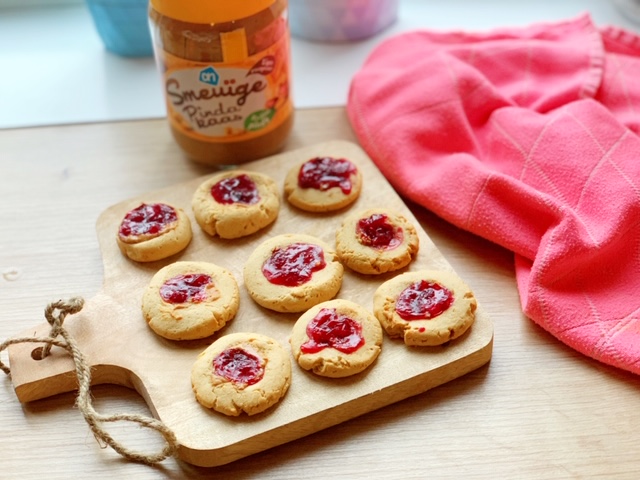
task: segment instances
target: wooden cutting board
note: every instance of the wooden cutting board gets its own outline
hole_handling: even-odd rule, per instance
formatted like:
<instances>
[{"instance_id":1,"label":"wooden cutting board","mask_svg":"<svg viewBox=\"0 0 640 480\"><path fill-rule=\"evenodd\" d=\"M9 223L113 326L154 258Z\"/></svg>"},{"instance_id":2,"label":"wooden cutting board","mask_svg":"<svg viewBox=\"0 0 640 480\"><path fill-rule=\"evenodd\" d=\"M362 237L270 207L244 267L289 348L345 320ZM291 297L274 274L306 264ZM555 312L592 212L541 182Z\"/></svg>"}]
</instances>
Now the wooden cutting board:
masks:
<instances>
[{"instance_id":1,"label":"wooden cutting board","mask_svg":"<svg viewBox=\"0 0 640 480\"><path fill-rule=\"evenodd\" d=\"M146 401L154 415L174 431L180 445L178 457L199 467L221 465L312 433L428 390L465 374L487 363L492 353L493 327L480 302L475 323L466 334L444 346L432 348L407 348L402 342L385 337L381 354L371 368L356 376L340 379L321 378L299 368L293 359L292 385L283 400L273 408L256 416L228 417L202 407L195 399L190 386L190 369L197 355L219 336L234 332L259 332L275 338L288 348L288 335L298 315L275 313L260 307L251 300L243 285L242 270L245 259L266 238L285 233L311 234L334 246L336 231L345 215L356 210L382 206L400 211L415 224L420 237L420 249L417 259L403 271L430 268L453 270L450 265L431 241L411 212L368 157L356 144L335 140L242 165L242 168L268 174L282 187L286 173L296 162L318 156L348 157L362 170L364 180L362 193L356 203L342 211L322 214L302 212L283 201L278 219L272 226L247 238L231 240L213 239L202 232L193 217L190 206L192 194L205 177L146 194L110 207L98 219L97 230L104 266L104 286L96 296L88 300L80 313L66 318L65 327L75 339L93 370L93 384L111 383L136 389ZM238 282L241 292L240 310L235 319L213 337L197 341L178 342L166 340L154 334L145 324L140 307L142 292L156 271L177 260L195 260L215 263L230 270ZM126 259L117 248L115 238L119 223L126 212L143 202L162 202L182 207L191 218L194 234L192 242L183 253L162 261L140 264ZM73 363L63 349L53 347L51 356L39 361L30 357L35 344L18 344L8 348L13 382L19 401L27 402L77 389ZM342 288L338 295L372 309L373 293L380 284L394 275L363 276L346 269ZM48 335L49 325L44 323L25 334L39 336Z\"/></svg>"}]
</instances>

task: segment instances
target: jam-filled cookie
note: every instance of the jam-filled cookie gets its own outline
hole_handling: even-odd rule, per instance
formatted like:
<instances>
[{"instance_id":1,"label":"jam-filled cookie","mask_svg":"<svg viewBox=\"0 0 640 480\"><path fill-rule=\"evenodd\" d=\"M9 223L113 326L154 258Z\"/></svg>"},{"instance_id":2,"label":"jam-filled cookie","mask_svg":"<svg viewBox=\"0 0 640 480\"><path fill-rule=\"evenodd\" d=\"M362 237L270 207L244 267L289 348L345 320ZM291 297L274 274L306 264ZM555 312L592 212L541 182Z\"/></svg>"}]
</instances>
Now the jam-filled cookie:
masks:
<instances>
[{"instance_id":1,"label":"jam-filled cookie","mask_svg":"<svg viewBox=\"0 0 640 480\"><path fill-rule=\"evenodd\" d=\"M238 416L243 412L249 415L257 414L278 403L288 390L291 380L291 363L288 351L272 338L254 333L235 333L221 337L200 354L192 367L191 376L192 387L198 402L202 405L229 416Z\"/></svg>"},{"instance_id":2,"label":"jam-filled cookie","mask_svg":"<svg viewBox=\"0 0 640 480\"><path fill-rule=\"evenodd\" d=\"M404 216L387 209L378 208L367 210L350 215L343 222L336 234L336 251L342 263L353 270L363 274L380 274L398 270L408 265L415 257L419 249L419 239L416 229Z\"/></svg>"},{"instance_id":3,"label":"jam-filled cookie","mask_svg":"<svg viewBox=\"0 0 640 480\"><path fill-rule=\"evenodd\" d=\"M374 313L387 333L392 338L402 338L405 344L411 346L434 346L443 344L464 334L474 322L477 303L472 291L459 277L448 271L425 270L404 273L380 285L374 294Z\"/></svg>"},{"instance_id":4,"label":"jam-filled cookie","mask_svg":"<svg viewBox=\"0 0 640 480\"><path fill-rule=\"evenodd\" d=\"M196 221L205 232L212 236L217 236L227 239L237 238L250 235L266 227L276 220L279 212L280 202L278 188L273 179L262 173L237 170L231 170L214 175L202 183L196 190L192 198L192 208Z\"/></svg>"},{"instance_id":5,"label":"jam-filled cookie","mask_svg":"<svg viewBox=\"0 0 640 480\"><path fill-rule=\"evenodd\" d=\"M372 364L381 352L383 337L382 329L379 322L374 315L363 307L351 301L337 299L321 303L311 308L300 317L294 326L289 340L293 354L301 368L311 371L320 376L336 378L345 377L362 372Z\"/></svg>"},{"instance_id":6,"label":"jam-filled cookie","mask_svg":"<svg viewBox=\"0 0 640 480\"><path fill-rule=\"evenodd\" d=\"M134 261L143 262L157 261L178 253L186 248L192 239L191 222L185 213L180 209L165 203L143 203L126 213L119 226L116 238L117 243L123 254Z\"/></svg>"},{"instance_id":7,"label":"jam-filled cookie","mask_svg":"<svg viewBox=\"0 0 640 480\"><path fill-rule=\"evenodd\" d=\"M324 242L312 236L299 234L285 234L268 239L256 248L246 262L243 270L244 282L250 296L261 306L279 312L301 312L319 303L332 299L341 288L344 268L338 260L336 253Z\"/></svg>"},{"instance_id":8,"label":"jam-filled cookie","mask_svg":"<svg viewBox=\"0 0 640 480\"><path fill-rule=\"evenodd\" d=\"M317 212L324 212L338 210L351 204L359 197L362 186L362 174L355 164L346 158L322 157L316 157L296 165L290 169L285 178L284 187L285 198L294 206L306 211Z\"/></svg>"},{"instance_id":9,"label":"jam-filled cookie","mask_svg":"<svg viewBox=\"0 0 640 480\"><path fill-rule=\"evenodd\" d=\"M142 302L142 312L151 329L160 336L173 340L190 340L208 337L219 330L236 315L239 307L239 290L236 280L230 272L222 267L210 263L186 261L173 263L159 270L152 278L143 295Z\"/></svg>"}]
</instances>

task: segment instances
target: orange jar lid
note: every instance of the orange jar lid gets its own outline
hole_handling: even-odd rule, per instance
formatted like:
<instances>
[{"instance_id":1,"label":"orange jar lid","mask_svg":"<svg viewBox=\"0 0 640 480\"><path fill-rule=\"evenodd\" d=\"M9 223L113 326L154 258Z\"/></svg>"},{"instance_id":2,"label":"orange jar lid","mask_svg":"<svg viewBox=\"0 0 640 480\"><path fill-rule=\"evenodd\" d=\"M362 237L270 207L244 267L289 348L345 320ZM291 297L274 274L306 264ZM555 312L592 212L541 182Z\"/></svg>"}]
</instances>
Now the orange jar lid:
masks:
<instances>
[{"instance_id":1,"label":"orange jar lid","mask_svg":"<svg viewBox=\"0 0 640 480\"><path fill-rule=\"evenodd\" d=\"M244 18L251 16L271 6L277 0L150 0L152 8L162 15L178 20L191 23L198 23L202 24L227 22Z\"/></svg>"}]
</instances>

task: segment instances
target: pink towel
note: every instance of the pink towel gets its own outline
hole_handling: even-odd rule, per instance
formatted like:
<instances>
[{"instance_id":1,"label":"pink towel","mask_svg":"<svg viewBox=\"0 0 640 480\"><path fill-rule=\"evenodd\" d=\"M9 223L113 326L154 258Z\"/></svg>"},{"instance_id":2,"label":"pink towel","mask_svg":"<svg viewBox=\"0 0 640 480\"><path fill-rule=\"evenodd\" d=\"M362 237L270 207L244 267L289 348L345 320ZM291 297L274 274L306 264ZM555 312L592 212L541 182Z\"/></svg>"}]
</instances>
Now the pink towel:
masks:
<instances>
[{"instance_id":1,"label":"pink towel","mask_svg":"<svg viewBox=\"0 0 640 480\"><path fill-rule=\"evenodd\" d=\"M640 97L640 37L617 28L597 28L587 14L568 21L481 33L442 33L419 31L399 35L381 43L353 79L348 104L349 117L362 145L399 193L460 227L514 251L516 276L524 313L563 342L591 358L640 374Z\"/></svg>"}]
</instances>

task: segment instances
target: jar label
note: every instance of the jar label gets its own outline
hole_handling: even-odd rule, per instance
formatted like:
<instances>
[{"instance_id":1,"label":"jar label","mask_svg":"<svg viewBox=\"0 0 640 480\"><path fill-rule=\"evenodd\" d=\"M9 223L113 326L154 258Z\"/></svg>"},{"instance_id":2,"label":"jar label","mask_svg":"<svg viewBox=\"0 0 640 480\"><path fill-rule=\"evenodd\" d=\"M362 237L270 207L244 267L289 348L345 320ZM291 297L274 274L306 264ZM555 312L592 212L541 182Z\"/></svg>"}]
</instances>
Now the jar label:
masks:
<instances>
[{"instance_id":1,"label":"jar label","mask_svg":"<svg viewBox=\"0 0 640 480\"><path fill-rule=\"evenodd\" d=\"M159 64L164 71L164 83L169 121L177 129L186 135L199 140L214 142L243 141L262 135L278 127L288 118L293 109L289 94L289 52L288 35L283 35L276 43L262 52L233 63L206 63L187 60L172 55L166 52L160 52Z\"/></svg>"}]
</instances>

